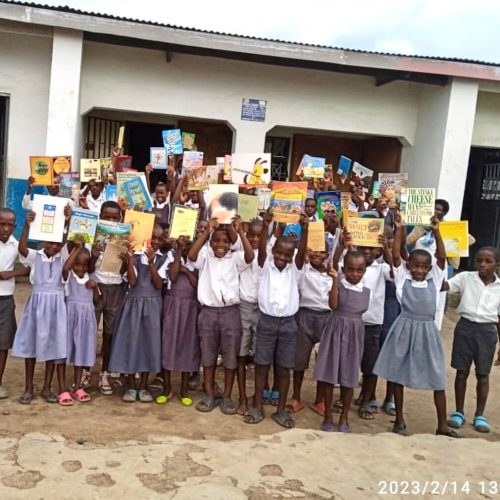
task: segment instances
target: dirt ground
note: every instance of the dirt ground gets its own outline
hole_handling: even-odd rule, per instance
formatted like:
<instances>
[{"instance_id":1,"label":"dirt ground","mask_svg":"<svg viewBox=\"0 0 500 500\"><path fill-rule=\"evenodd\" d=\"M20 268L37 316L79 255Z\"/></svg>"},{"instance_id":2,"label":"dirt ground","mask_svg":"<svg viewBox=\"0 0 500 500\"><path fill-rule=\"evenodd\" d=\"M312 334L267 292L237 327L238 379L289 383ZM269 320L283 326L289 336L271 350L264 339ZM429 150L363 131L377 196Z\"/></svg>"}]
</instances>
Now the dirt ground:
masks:
<instances>
[{"instance_id":1,"label":"dirt ground","mask_svg":"<svg viewBox=\"0 0 500 500\"><path fill-rule=\"evenodd\" d=\"M217 409L209 414L199 413L194 407L184 408L176 398L163 406L142 403L128 404L121 401L119 395L108 397L100 395L96 388L90 390L92 401L86 404L76 404L72 407L64 408L56 404L48 404L39 396L35 397L30 405L24 406L17 403L17 396L22 393L24 385L24 364L22 360L9 358L3 383L9 390L12 396L7 400L0 401L0 437L20 438L27 433L38 432L60 434L70 442L93 444L99 446L128 440L145 441L152 435L174 436L195 440L212 440L255 439L259 436L274 434L283 430L269 418L255 426L245 424L240 416L225 416ZM466 413L469 422L460 432L461 436L492 441L500 441L500 367L494 367L491 379L491 390L487 414L493 430L488 436L476 433L470 424L473 416L475 401L475 384L472 378L467 398ZM430 391L409 391L405 399L407 425L409 434L434 433L436 425L432 394ZM350 419L354 433L376 434L390 431L392 417L379 413L373 421L362 421L353 410ZM322 419L306 407L296 415L296 428L318 430ZM454 310L450 310L445 318L443 330L444 344L448 362L450 357L452 332L457 317ZM311 369L306 374L303 392L303 403L313 402L315 389ZM16 291L17 314L21 313L30 291L29 284L18 284ZM450 367L448 371L448 410L453 411L453 371ZM38 365L35 377L38 390L43 385L43 365ZM382 400L385 384L379 382L378 395ZM251 394L253 371L249 375L249 394ZM201 396L201 392L193 393L195 403ZM178 379L174 378L174 395L178 387ZM268 406L267 415L271 414L273 408ZM92 375L96 381L97 369Z\"/></svg>"}]
</instances>

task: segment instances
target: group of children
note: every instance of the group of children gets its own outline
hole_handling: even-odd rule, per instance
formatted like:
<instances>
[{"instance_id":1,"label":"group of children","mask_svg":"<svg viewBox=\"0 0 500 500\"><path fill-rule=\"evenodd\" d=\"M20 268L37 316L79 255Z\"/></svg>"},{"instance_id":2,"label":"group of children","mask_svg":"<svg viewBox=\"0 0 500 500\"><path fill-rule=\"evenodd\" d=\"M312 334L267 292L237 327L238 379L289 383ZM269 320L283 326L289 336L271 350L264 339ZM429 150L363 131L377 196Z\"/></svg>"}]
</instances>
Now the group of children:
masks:
<instances>
[{"instance_id":1,"label":"group of children","mask_svg":"<svg viewBox=\"0 0 500 500\"><path fill-rule=\"evenodd\" d=\"M484 414L488 390L488 377L494 358L500 311L500 280L496 274L500 259L498 249L484 246L476 254L476 272L462 272L447 281L446 253L439 231L439 212L430 222L425 234L435 242L432 251L418 247L406 255L406 229L396 209L390 210L390 221L377 247L353 247L351 237L335 213L325 215L325 251L307 250L308 223L316 217L313 203L307 203L299 238L284 235L284 225L273 223L270 210L248 224L237 218L229 226L201 218L194 242L183 236L174 242L168 236L168 203L165 184L158 184L154 208L160 212L149 246L144 252L124 251L121 273L101 272L103 249L97 244L88 249L81 240L64 243L42 242L39 251L28 247L29 226L38 214L28 211L19 243L14 239L15 215L10 209L0 208L0 399L9 396L1 381L9 348L13 356L25 358L26 386L19 402L29 404L34 394L33 379L36 362L46 362L42 398L66 406L89 401L90 369L96 362L98 324L102 318L102 368L99 375L99 391L106 396L114 393L109 373L122 374L125 384L122 401L166 404L172 397L171 372L181 372L180 402L191 406L190 381L203 366L203 396L195 408L206 413L217 407L226 415L240 414L247 424L257 424L265 418L264 405L270 401L277 406L271 418L286 429L294 426L293 414L302 409L301 387L312 353L316 349L314 378L317 382L316 401L309 407L323 417L322 430L350 432L349 413L361 371L362 377L358 415L371 420L378 409L375 393L378 376L388 381L382 410L395 417L393 432L406 434L403 406L404 387L433 390L438 420L436 434L457 437L456 429L465 424L464 405L466 382L473 361L476 368L478 399L473 425L480 432L489 432L489 424ZM455 383L456 409L447 419L445 363L441 338L435 320L440 304L441 291L461 294L460 319L455 330L451 365L458 371ZM14 291L15 277L28 274L33 288L16 331ZM100 219L118 222L123 216L119 205L112 201L100 202ZM250 359L255 367L255 391L249 405L246 376ZM161 392L155 399L149 389L150 374L157 375ZM220 390L215 377L219 358L224 368L224 386ZM75 365L72 389L66 385L66 364ZM59 395L52 394L51 382L56 368ZM238 403L231 397L236 377L239 391ZM340 399L333 400L334 386L340 386ZM289 400L290 371L293 371L293 390ZM337 427L333 421L333 412L341 413ZM274 380L270 391L269 381L271 365ZM13 269L18 256L23 268ZM388 209L382 215L388 223ZM187 192L183 201L191 200Z\"/></svg>"}]
</instances>

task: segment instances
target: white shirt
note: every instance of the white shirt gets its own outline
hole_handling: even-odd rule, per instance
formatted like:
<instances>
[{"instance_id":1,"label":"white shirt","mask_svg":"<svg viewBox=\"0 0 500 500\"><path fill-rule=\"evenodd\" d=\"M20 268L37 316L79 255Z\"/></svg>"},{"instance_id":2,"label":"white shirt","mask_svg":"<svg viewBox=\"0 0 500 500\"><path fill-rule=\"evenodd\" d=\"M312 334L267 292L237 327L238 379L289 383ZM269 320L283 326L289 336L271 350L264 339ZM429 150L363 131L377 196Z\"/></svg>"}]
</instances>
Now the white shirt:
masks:
<instances>
[{"instance_id":1,"label":"white shirt","mask_svg":"<svg viewBox=\"0 0 500 500\"><path fill-rule=\"evenodd\" d=\"M233 252L229 251L224 257L220 258L215 256L210 246L204 246L199 252L197 260L193 264L194 268L199 270L198 291L198 300L202 306L217 307L222 307L234 305L240 303L239 281L239 274L248 265L245 261L244 256L244 252Z\"/></svg>"},{"instance_id":2,"label":"white shirt","mask_svg":"<svg viewBox=\"0 0 500 500\"><path fill-rule=\"evenodd\" d=\"M106 285L116 285L122 283L122 275L118 272L119 273L107 272L101 272L100 269L102 262L104 252L102 252L98 258L95 263L95 269L93 275L93 277L98 283Z\"/></svg>"},{"instance_id":3,"label":"white shirt","mask_svg":"<svg viewBox=\"0 0 500 500\"><path fill-rule=\"evenodd\" d=\"M302 273L296 266L295 262L289 264L281 271L275 266L272 255L266 259L263 267L259 268L258 279L258 285L259 307L262 313L276 317L286 317L294 315L299 310L299 290L298 285Z\"/></svg>"},{"instance_id":4,"label":"white shirt","mask_svg":"<svg viewBox=\"0 0 500 500\"><path fill-rule=\"evenodd\" d=\"M385 290L385 280L391 280L390 272L391 268L387 263L381 263L374 261L371 265L366 268L366 271L362 281L364 287L368 288L371 292L368 310L363 314L362 318L365 324L378 325L382 325L384 318Z\"/></svg>"},{"instance_id":5,"label":"white shirt","mask_svg":"<svg viewBox=\"0 0 500 500\"><path fill-rule=\"evenodd\" d=\"M411 286L417 288L428 288L428 280L433 280L436 288L436 310L438 310L440 301L440 291L443 281L446 277L446 271L440 269L437 264L433 264L432 267L425 280L421 281L414 281L411 277L411 272L407 269L405 261L401 261L401 265L398 267L393 266L394 280L396 288L396 295L400 304L402 303L403 289L406 280L411 280Z\"/></svg>"},{"instance_id":6,"label":"white shirt","mask_svg":"<svg viewBox=\"0 0 500 500\"><path fill-rule=\"evenodd\" d=\"M243 301L254 304L258 303L258 274L259 270L258 261L258 250L254 249L254 260L243 269L240 274L240 299Z\"/></svg>"},{"instance_id":7,"label":"white shirt","mask_svg":"<svg viewBox=\"0 0 500 500\"><path fill-rule=\"evenodd\" d=\"M304 307L310 309L318 311L329 311L329 293L332 287L333 279L325 272L320 272L313 267L310 263L306 263L300 276L299 287L300 296L299 303L300 307Z\"/></svg>"},{"instance_id":8,"label":"white shirt","mask_svg":"<svg viewBox=\"0 0 500 500\"><path fill-rule=\"evenodd\" d=\"M32 249L28 249L28 255L25 257L20 254L19 259L20 263L26 267L30 267L31 269L29 277L30 282L33 286L34 282L34 275L35 271L36 259L37 254L41 254L42 262L54 263L57 259L61 259L63 266L66 259L60 251L52 257L48 257L43 249L37 251ZM62 275L62 269L61 272L61 282L64 282Z\"/></svg>"},{"instance_id":9,"label":"white shirt","mask_svg":"<svg viewBox=\"0 0 500 500\"><path fill-rule=\"evenodd\" d=\"M460 316L477 323L497 323L500 315L500 278L495 274L495 281L488 285L484 285L477 272L461 272L448 281L449 287L449 293L461 294L461 298L460 303L457 309Z\"/></svg>"},{"instance_id":10,"label":"white shirt","mask_svg":"<svg viewBox=\"0 0 500 500\"><path fill-rule=\"evenodd\" d=\"M329 232L325 232L325 237L326 249L328 253L328 262L332 259L340 239L340 236L341 232L340 228L337 228L334 235Z\"/></svg>"},{"instance_id":11,"label":"white shirt","mask_svg":"<svg viewBox=\"0 0 500 500\"><path fill-rule=\"evenodd\" d=\"M0 241L0 272L9 271L14 271L14 265L18 257L18 241L11 235L8 240L4 243ZM15 277L8 280L0 280L0 296L8 296L14 294L15 284Z\"/></svg>"},{"instance_id":12,"label":"white shirt","mask_svg":"<svg viewBox=\"0 0 500 500\"><path fill-rule=\"evenodd\" d=\"M94 199L91 193L89 192L86 197L86 198L88 209L99 214L101 209L101 205L105 202L105 197L104 192L101 192L98 198Z\"/></svg>"},{"instance_id":13,"label":"white shirt","mask_svg":"<svg viewBox=\"0 0 500 500\"><path fill-rule=\"evenodd\" d=\"M32 210L33 205L33 201L30 194L26 194L23 196L22 203L22 208L26 210ZM63 198L66 199L71 208L74 208L76 206L74 200L70 198Z\"/></svg>"}]
</instances>

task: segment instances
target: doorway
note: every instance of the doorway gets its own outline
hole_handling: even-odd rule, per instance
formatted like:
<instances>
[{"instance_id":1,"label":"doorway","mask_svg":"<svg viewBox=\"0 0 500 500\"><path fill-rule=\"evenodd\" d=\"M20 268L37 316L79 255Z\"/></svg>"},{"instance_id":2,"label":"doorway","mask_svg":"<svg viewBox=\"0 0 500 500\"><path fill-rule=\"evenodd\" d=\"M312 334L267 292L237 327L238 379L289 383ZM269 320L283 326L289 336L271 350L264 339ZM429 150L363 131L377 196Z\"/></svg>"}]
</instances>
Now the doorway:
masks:
<instances>
[{"instance_id":1,"label":"doorway","mask_svg":"<svg viewBox=\"0 0 500 500\"><path fill-rule=\"evenodd\" d=\"M9 97L5 96L0 96L0 206L5 206L7 177L6 167L7 159L7 138L8 116L8 111Z\"/></svg>"},{"instance_id":2,"label":"doorway","mask_svg":"<svg viewBox=\"0 0 500 500\"><path fill-rule=\"evenodd\" d=\"M473 269L475 253L483 246L493 246L500 249L500 149L486 148L478 148L472 147L470 155L461 219L469 221L469 232L476 240L476 244L470 247L469 259L462 259L463 267L467 269Z\"/></svg>"}]
</instances>

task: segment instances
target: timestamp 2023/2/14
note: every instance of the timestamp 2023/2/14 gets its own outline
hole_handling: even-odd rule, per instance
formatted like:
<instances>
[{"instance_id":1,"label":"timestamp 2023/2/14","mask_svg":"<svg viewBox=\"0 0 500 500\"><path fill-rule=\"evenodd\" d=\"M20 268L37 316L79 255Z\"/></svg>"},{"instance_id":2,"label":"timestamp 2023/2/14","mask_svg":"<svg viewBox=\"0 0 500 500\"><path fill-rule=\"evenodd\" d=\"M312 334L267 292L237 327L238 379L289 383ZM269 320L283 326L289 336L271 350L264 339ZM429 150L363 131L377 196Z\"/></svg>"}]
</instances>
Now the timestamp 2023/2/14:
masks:
<instances>
[{"instance_id":1,"label":"timestamp 2023/2/14","mask_svg":"<svg viewBox=\"0 0 500 500\"><path fill-rule=\"evenodd\" d=\"M383 480L378 482L378 495L383 496L385 495L390 496L394 495L405 496L432 496L479 495L487 495L491 496L500 495L500 481L493 480L489 481L485 480L478 481L460 480L451 480L447 481L433 480Z\"/></svg>"}]
</instances>

